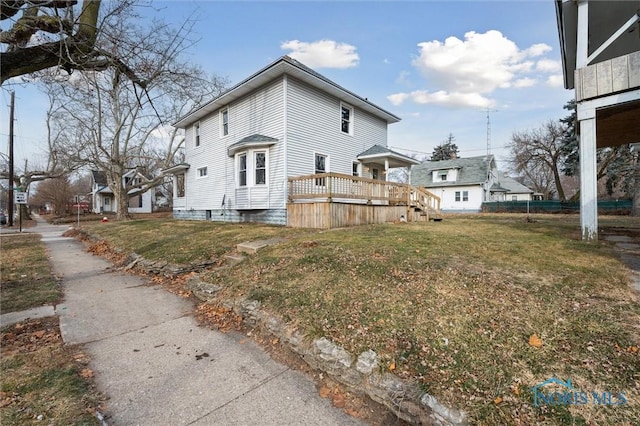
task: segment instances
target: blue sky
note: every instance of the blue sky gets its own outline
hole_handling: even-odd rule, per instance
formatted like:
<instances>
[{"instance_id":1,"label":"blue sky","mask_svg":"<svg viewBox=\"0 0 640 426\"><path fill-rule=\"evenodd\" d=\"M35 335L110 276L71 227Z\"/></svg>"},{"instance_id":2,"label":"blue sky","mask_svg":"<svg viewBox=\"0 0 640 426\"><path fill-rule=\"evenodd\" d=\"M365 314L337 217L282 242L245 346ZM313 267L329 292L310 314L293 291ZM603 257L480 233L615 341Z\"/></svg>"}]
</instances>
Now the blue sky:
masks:
<instances>
[{"instance_id":1,"label":"blue sky","mask_svg":"<svg viewBox=\"0 0 640 426\"><path fill-rule=\"evenodd\" d=\"M188 53L191 60L200 64L208 71L226 77L235 84L285 54L294 57L344 87L401 117L402 121L389 127L388 146L401 152L426 156L452 133L463 157L482 155L487 152L487 109L490 109L491 151L505 168L508 151L504 148L513 132L538 127L545 121L568 115L562 107L574 94L562 87L560 55L553 0L517 1L295 1L186 1L155 1L144 13L157 15L177 24L190 17L196 19L195 34L200 40ZM16 158L44 164L43 148L46 99L31 88L5 84L1 90L0 150L7 152L9 90L16 90Z\"/></svg>"}]
</instances>

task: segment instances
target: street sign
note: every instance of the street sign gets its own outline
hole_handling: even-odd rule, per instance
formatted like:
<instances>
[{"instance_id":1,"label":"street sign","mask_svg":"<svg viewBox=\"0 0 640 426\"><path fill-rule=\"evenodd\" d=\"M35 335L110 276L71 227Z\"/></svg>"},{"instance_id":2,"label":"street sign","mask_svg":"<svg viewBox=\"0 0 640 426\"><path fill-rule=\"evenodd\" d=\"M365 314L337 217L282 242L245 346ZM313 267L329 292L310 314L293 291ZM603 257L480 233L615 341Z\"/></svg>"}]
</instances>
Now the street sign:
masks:
<instances>
[{"instance_id":1,"label":"street sign","mask_svg":"<svg viewBox=\"0 0 640 426\"><path fill-rule=\"evenodd\" d=\"M18 204L27 204L27 192L14 192L15 203Z\"/></svg>"}]
</instances>

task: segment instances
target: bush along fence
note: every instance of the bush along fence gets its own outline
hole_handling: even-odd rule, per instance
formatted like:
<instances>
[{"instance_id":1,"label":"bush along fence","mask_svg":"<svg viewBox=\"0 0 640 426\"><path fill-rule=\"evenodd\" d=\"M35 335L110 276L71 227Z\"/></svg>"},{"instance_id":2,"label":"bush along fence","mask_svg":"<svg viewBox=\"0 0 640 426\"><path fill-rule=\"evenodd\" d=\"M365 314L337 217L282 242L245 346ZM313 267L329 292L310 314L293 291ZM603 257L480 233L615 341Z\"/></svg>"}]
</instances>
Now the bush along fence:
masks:
<instances>
[{"instance_id":1,"label":"bush along fence","mask_svg":"<svg viewBox=\"0 0 640 426\"><path fill-rule=\"evenodd\" d=\"M580 209L580 202L565 202L550 200L544 200L542 201L509 201L487 202L482 204L482 212L491 213L501 212L512 213L579 213ZM632 206L632 199L624 199L622 200L602 200L598 201L598 210L599 214L613 214L626 215L630 214Z\"/></svg>"}]
</instances>

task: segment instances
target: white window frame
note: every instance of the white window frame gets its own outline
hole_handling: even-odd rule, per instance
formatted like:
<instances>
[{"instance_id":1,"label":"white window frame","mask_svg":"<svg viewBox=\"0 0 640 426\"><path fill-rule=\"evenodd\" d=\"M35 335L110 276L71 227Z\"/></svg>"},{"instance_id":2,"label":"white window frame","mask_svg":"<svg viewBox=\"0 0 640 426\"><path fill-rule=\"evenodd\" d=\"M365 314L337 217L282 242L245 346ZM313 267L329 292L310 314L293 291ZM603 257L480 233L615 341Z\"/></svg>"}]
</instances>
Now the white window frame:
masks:
<instances>
[{"instance_id":1,"label":"white window frame","mask_svg":"<svg viewBox=\"0 0 640 426\"><path fill-rule=\"evenodd\" d=\"M240 152L236 154L236 163L238 172L237 175L237 179L236 186L240 188L247 187L249 181L248 178L248 154L245 150L245 152ZM244 169L241 169L241 160L244 156ZM241 175L242 172L244 172L244 183L242 182Z\"/></svg>"},{"instance_id":2,"label":"white window frame","mask_svg":"<svg viewBox=\"0 0 640 426\"><path fill-rule=\"evenodd\" d=\"M438 172L438 174L439 177L441 182L447 181L448 177L448 171L442 171Z\"/></svg>"},{"instance_id":3,"label":"white window frame","mask_svg":"<svg viewBox=\"0 0 640 426\"><path fill-rule=\"evenodd\" d=\"M341 102L339 111L340 115L340 130L342 134L353 135L354 131L354 118L355 112L352 106L345 103ZM347 120L348 126L348 132L343 131L343 124L345 120L343 118L343 109L349 110L349 119Z\"/></svg>"},{"instance_id":4,"label":"white window frame","mask_svg":"<svg viewBox=\"0 0 640 426\"><path fill-rule=\"evenodd\" d=\"M265 187L269 185L269 149L258 148L256 149L251 149L246 151L238 152L234 155L236 167L236 188L259 187ZM265 154L265 165L264 169L265 173L265 183L256 184L257 175L256 160L259 153ZM245 185L241 185L240 172L240 160L242 156L246 156Z\"/></svg>"},{"instance_id":5,"label":"white window frame","mask_svg":"<svg viewBox=\"0 0 640 426\"><path fill-rule=\"evenodd\" d=\"M469 200L469 191L462 191L462 201L464 202L468 202Z\"/></svg>"},{"instance_id":6,"label":"white window frame","mask_svg":"<svg viewBox=\"0 0 640 426\"><path fill-rule=\"evenodd\" d=\"M360 175L360 163L358 162L353 162L352 165L352 176L357 177L361 176Z\"/></svg>"},{"instance_id":7,"label":"white window frame","mask_svg":"<svg viewBox=\"0 0 640 426\"><path fill-rule=\"evenodd\" d=\"M220 135L221 137L225 137L229 135L229 109L228 107L223 109L220 112ZM226 122L225 120L226 117Z\"/></svg>"},{"instance_id":8,"label":"white window frame","mask_svg":"<svg viewBox=\"0 0 640 426\"><path fill-rule=\"evenodd\" d=\"M196 173L196 179L200 179L207 178L208 176L208 167L206 166L202 166L204 167L197 168Z\"/></svg>"},{"instance_id":9,"label":"white window frame","mask_svg":"<svg viewBox=\"0 0 640 426\"><path fill-rule=\"evenodd\" d=\"M251 152L253 153L252 157L253 163L252 161L253 178L252 183L253 181L254 186L261 186L259 187L267 186L268 180L268 150L255 150ZM258 171L257 162L258 154L264 154L264 183L257 183L258 175Z\"/></svg>"},{"instance_id":10,"label":"white window frame","mask_svg":"<svg viewBox=\"0 0 640 426\"><path fill-rule=\"evenodd\" d=\"M313 166L314 174L325 173L329 173L330 168L329 167L329 160L330 158L328 154L318 152L314 152L313 159ZM324 157L324 165L325 171L320 171L316 168L318 156ZM316 186L326 186L326 178L318 178L314 180Z\"/></svg>"},{"instance_id":11,"label":"white window frame","mask_svg":"<svg viewBox=\"0 0 640 426\"><path fill-rule=\"evenodd\" d=\"M201 142L201 137L200 133L201 125L199 121L194 124L193 130L194 134L193 133L194 145L195 147L199 147Z\"/></svg>"}]
</instances>

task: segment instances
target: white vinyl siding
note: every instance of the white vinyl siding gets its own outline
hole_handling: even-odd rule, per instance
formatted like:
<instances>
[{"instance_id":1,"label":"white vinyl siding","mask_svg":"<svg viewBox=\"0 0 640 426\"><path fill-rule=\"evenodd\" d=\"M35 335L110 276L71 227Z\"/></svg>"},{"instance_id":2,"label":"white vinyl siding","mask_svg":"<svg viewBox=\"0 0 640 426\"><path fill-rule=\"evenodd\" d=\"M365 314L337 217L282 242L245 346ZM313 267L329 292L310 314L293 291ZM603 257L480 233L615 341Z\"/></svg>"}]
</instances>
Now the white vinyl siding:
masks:
<instances>
[{"instance_id":1,"label":"white vinyl siding","mask_svg":"<svg viewBox=\"0 0 640 426\"><path fill-rule=\"evenodd\" d=\"M278 139L274 145L258 150L267 152L266 185L260 185L257 192L251 194L253 204L249 204L249 200L244 201L243 208L286 208L285 195L286 182L284 177L283 146L284 133L283 85L282 80L277 80L259 90L224 107L229 113L228 135L223 137L221 114L221 110L217 110L200 120L201 146L198 150L187 150L185 160L190 166L185 179L186 206L195 210L208 210L221 208L224 199L225 209L238 209L240 205L236 194L238 178L237 155L230 157L227 150L229 146L248 136L258 134ZM196 179L197 169L208 165L208 179ZM192 138L193 126L188 126L186 138ZM254 160L247 158L247 165L250 169ZM252 183L252 177L247 176L248 185Z\"/></svg>"},{"instance_id":2,"label":"white vinyl siding","mask_svg":"<svg viewBox=\"0 0 640 426\"><path fill-rule=\"evenodd\" d=\"M352 136L343 133L337 120L339 116L342 101L307 85L289 76L288 81L288 108L287 112L288 130L287 146L288 170L289 176L309 175L315 172L312 152L330 153L331 157L330 171L351 175L354 161L359 154L376 144L387 146L387 122L368 113L355 108L353 113L356 120Z\"/></svg>"},{"instance_id":3,"label":"white vinyl siding","mask_svg":"<svg viewBox=\"0 0 640 426\"><path fill-rule=\"evenodd\" d=\"M469 185L467 186L435 187L431 188L427 187L428 190L441 198L441 211L466 211L475 212L480 211L483 200L483 193L484 191L481 185ZM466 192L467 196L467 201L464 201Z\"/></svg>"}]
</instances>

